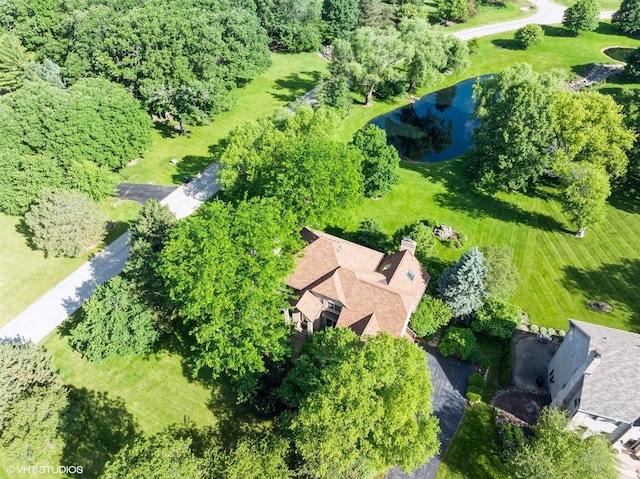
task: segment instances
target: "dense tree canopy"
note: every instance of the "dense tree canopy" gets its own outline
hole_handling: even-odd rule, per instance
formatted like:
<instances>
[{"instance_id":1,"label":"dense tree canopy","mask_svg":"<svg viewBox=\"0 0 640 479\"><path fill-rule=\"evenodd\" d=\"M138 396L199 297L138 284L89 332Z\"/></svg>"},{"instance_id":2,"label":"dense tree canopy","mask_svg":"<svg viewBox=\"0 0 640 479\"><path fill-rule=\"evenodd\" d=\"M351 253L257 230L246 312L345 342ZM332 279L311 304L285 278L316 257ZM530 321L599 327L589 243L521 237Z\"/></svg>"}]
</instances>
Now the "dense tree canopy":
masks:
<instances>
[{"instance_id":1,"label":"dense tree canopy","mask_svg":"<svg viewBox=\"0 0 640 479\"><path fill-rule=\"evenodd\" d=\"M520 479L613 479L619 476L615 467L616 461L606 437L598 435L582 439L577 432L567 429L568 420L563 410L551 409L544 408L534 429L534 436L522 449L518 450L510 461L511 469L515 478Z\"/></svg>"},{"instance_id":2,"label":"dense tree canopy","mask_svg":"<svg viewBox=\"0 0 640 479\"><path fill-rule=\"evenodd\" d=\"M511 337L513 332L522 319L522 312L520 308L499 298L489 298L482 307L476 312L476 316L471 323L471 327L474 331L484 333L491 336L506 340Z\"/></svg>"},{"instance_id":3,"label":"dense tree canopy","mask_svg":"<svg viewBox=\"0 0 640 479\"><path fill-rule=\"evenodd\" d=\"M155 328L153 313L142 300L134 285L120 276L116 276L107 282L97 287L94 293L84 304L79 313L78 319L70 332L69 343L75 349L81 352L84 357L93 362L99 362L116 357L124 357L134 355L141 355L149 353L158 337L158 333Z\"/></svg>"},{"instance_id":4,"label":"dense tree canopy","mask_svg":"<svg viewBox=\"0 0 640 479\"><path fill-rule=\"evenodd\" d=\"M439 350L444 356L455 355L459 357L463 360L471 363L475 363L481 359L481 351L472 330L467 328L455 327L449 327L442 337L438 346Z\"/></svg>"},{"instance_id":5,"label":"dense tree canopy","mask_svg":"<svg viewBox=\"0 0 640 479\"><path fill-rule=\"evenodd\" d=\"M106 465L103 477L107 479L179 479L183 478L200 479L207 477L205 463L191 452L191 440L187 438L177 438L166 432L162 432L151 437L138 436L133 441L118 452Z\"/></svg>"},{"instance_id":6,"label":"dense tree canopy","mask_svg":"<svg viewBox=\"0 0 640 479\"><path fill-rule=\"evenodd\" d=\"M623 0L618 11L614 12L612 19L612 24L619 28L624 33L631 34L635 34L640 31L640 0Z\"/></svg>"},{"instance_id":7,"label":"dense tree canopy","mask_svg":"<svg viewBox=\"0 0 640 479\"><path fill-rule=\"evenodd\" d=\"M436 4L437 6L436 16L440 22L465 22L470 16L467 0L437 0Z\"/></svg>"},{"instance_id":8,"label":"dense tree canopy","mask_svg":"<svg viewBox=\"0 0 640 479\"><path fill-rule=\"evenodd\" d=\"M335 39L340 38L347 38L357 25L359 12L360 0L324 0L322 7L322 19L324 23L323 34L325 40L328 44Z\"/></svg>"},{"instance_id":9,"label":"dense tree canopy","mask_svg":"<svg viewBox=\"0 0 640 479\"><path fill-rule=\"evenodd\" d=\"M230 134L226 147L220 158L220 178L224 186L225 195L236 200L256 196L277 198L286 210L295 213L298 223L319 226L326 224L344 209L354 205L362 196L362 154L354 147L335 140L338 118L334 111L322 109L314 111L308 108L300 108L293 114L285 113L283 117L264 118L241 126Z\"/></svg>"},{"instance_id":10,"label":"dense tree canopy","mask_svg":"<svg viewBox=\"0 0 640 479\"><path fill-rule=\"evenodd\" d=\"M18 89L22 84L26 75L26 67L29 62L29 57L22 45L18 37L12 34L4 34L0 36L0 95Z\"/></svg>"},{"instance_id":11,"label":"dense tree canopy","mask_svg":"<svg viewBox=\"0 0 640 479\"><path fill-rule=\"evenodd\" d=\"M451 267L446 268L438 280L438 291L442 299L450 308L454 317L467 315L475 311L482 306L486 293L484 285L484 280L486 272L484 257L477 247L473 247L468 251Z\"/></svg>"},{"instance_id":12,"label":"dense tree canopy","mask_svg":"<svg viewBox=\"0 0 640 479\"><path fill-rule=\"evenodd\" d=\"M275 361L288 355L288 330L281 311L288 306L284 280L293 268L293 254L299 247L299 239L294 217L274 199L255 199L241 202L236 207L216 200L201 207L196 214L180 221L170 230L169 237L160 253L158 273L165 283L170 299L195 339L194 359L196 368L209 367L215 376L225 372L234 379L239 390L250 390L254 386L253 375L265 371L264 356L268 355Z\"/></svg>"},{"instance_id":13,"label":"dense tree canopy","mask_svg":"<svg viewBox=\"0 0 640 479\"><path fill-rule=\"evenodd\" d=\"M379 197L391 191L393 185L399 181L399 176L397 172L400 162L400 158L395 147L387 144L387 138L384 130L374 125L369 125L364 128L356 132L351 143L362 153L363 158L362 167L362 171L364 179L364 195L367 197Z\"/></svg>"},{"instance_id":14,"label":"dense tree canopy","mask_svg":"<svg viewBox=\"0 0 640 479\"><path fill-rule=\"evenodd\" d=\"M4 96L0 101L0 148L14 147L27 154L41 154L52 157L64 167L68 167L74 161L90 160L101 166L111 169L122 167L130 160L138 157L151 143L150 119L140 108L138 103L122 87L102 79L88 78L79 81L68 89L57 88L46 82L29 83L15 92Z\"/></svg>"},{"instance_id":15,"label":"dense tree canopy","mask_svg":"<svg viewBox=\"0 0 640 479\"><path fill-rule=\"evenodd\" d=\"M35 247L44 251L47 256L60 257L77 257L88 249L97 247L105 232L106 217L97 204L81 193L77 192L62 190L43 189L25 215L24 221L29 233L30 240Z\"/></svg>"},{"instance_id":16,"label":"dense tree canopy","mask_svg":"<svg viewBox=\"0 0 640 479\"><path fill-rule=\"evenodd\" d=\"M627 128L621 106L616 103L611 96L589 91L578 93L564 91L555 93L553 101L554 129L556 156L555 167L561 170L567 162L580 161L603 167L611 178L618 178L624 176L627 170L628 160L626 153L632 146L635 139L635 133Z\"/></svg>"},{"instance_id":17,"label":"dense tree canopy","mask_svg":"<svg viewBox=\"0 0 640 479\"><path fill-rule=\"evenodd\" d=\"M270 39L270 45L273 50L295 52L312 51L319 48L321 43L321 34L322 24L321 20L323 1L319 0L256 0L257 13L262 25L266 30Z\"/></svg>"},{"instance_id":18,"label":"dense tree canopy","mask_svg":"<svg viewBox=\"0 0 640 479\"><path fill-rule=\"evenodd\" d=\"M334 75L341 75L349 78L352 83L352 87L364 95L366 106L371 106L374 92L379 85L386 81L398 81L402 76L399 67L402 62L411 56L411 49L405 42L401 40L398 32L393 28L383 29L368 27L361 27L356 30L350 41L344 40L335 41L333 52L331 70Z\"/></svg>"},{"instance_id":19,"label":"dense tree canopy","mask_svg":"<svg viewBox=\"0 0 640 479\"><path fill-rule=\"evenodd\" d=\"M576 35L581 31L593 31L597 29L600 21L600 12L596 0L578 0L565 10L562 25Z\"/></svg>"},{"instance_id":20,"label":"dense tree canopy","mask_svg":"<svg viewBox=\"0 0 640 479\"><path fill-rule=\"evenodd\" d=\"M0 457L17 464L31 464L46 463L61 453L62 446L59 434L60 418L68 404L66 391L54 366L52 356L41 347L31 344L12 344L0 341Z\"/></svg>"},{"instance_id":21,"label":"dense tree canopy","mask_svg":"<svg viewBox=\"0 0 640 479\"><path fill-rule=\"evenodd\" d=\"M438 450L437 421L433 415L430 397L432 386L424 352L415 345L402 338L394 338L386 334L380 334L361 341L350 329L331 328L314 334L283 384L282 394L286 402L298 409L289 426L296 452L304 463L303 470L312 478L359 477L382 471L399 464L408 473L423 463Z\"/></svg>"},{"instance_id":22,"label":"dense tree canopy","mask_svg":"<svg viewBox=\"0 0 640 479\"><path fill-rule=\"evenodd\" d=\"M553 136L552 96L549 92L557 85L553 74L535 74L528 64L517 64L506 69L499 75L479 82L474 92L476 99L476 114L482 121L473 136L475 145L471 151L474 162L473 167L478 185L490 191L499 189L516 190L524 190L542 174L552 164L549 149Z\"/></svg>"}]
</instances>

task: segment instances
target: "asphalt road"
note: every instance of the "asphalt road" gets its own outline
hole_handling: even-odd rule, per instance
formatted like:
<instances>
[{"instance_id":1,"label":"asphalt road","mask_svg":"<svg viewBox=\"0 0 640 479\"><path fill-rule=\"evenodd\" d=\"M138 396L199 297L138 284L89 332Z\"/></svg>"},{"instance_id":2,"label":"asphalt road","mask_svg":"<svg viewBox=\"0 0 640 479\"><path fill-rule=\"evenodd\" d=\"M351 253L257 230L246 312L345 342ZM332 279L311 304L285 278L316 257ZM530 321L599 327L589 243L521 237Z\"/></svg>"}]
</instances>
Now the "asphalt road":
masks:
<instances>
[{"instance_id":1,"label":"asphalt road","mask_svg":"<svg viewBox=\"0 0 640 479\"><path fill-rule=\"evenodd\" d=\"M86 299L90 297L97 286L121 272L129 255L129 248L126 243L128 232L118 238L101 252L66 278L6 325L0 329L0 338L17 338L39 342L58 327L63 321L80 307ZM188 216L220 189L216 174L219 165L215 164L210 166L188 184L175 189L160 202L167 204L179 219Z\"/></svg>"},{"instance_id":2,"label":"asphalt road","mask_svg":"<svg viewBox=\"0 0 640 479\"><path fill-rule=\"evenodd\" d=\"M158 201L162 200L178 188L174 186L165 186L144 184L132 183L120 183L117 187L117 198L124 200L132 200L140 203L144 203L149 199L154 199Z\"/></svg>"},{"instance_id":3,"label":"asphalt road","mask_svg":"<svg viewBox=\"0 0 640 479\"><path fill-rule=\"evenodd\" d=\"M404 473L400 468L394 468L387 473L386 479L431 479L435 478L441 459L458 427L465 409L466 401L464 397L467 378L472 371L472 365L451 357L443 357L434 347L425 347L427 352L429 368L431 373L434 392L432 396L434 412L440 422L440 431L438 438L441 444L439 453L426 464L409 475Z\"/></svg>"}]
</instances>

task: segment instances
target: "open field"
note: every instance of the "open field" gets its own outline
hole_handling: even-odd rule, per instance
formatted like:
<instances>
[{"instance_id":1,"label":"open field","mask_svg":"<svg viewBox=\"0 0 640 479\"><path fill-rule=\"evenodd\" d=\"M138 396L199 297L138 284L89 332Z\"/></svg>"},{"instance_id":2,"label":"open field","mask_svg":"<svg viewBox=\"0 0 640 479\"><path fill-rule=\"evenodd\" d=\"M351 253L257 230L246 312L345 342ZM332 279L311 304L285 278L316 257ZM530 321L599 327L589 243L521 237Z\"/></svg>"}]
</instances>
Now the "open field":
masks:
<instances>
[{"instance_id":1,"label":"open field","mask_svg":"<svg viewBox=\"0 0 640 479\"><path fill-rule=\"evenodd\" d=\"M449 225L469 236L466 246L496 244L509 245L514 251L514 261L520 273L521 283L513 301L529 313L532 323L566 330L568 317L640 332L640 286L634 278L640 274L640 199L637 194L637 186L630 186L612 198L606 222L603 226L589 230L583 239L575 238L560 209L551 187L543 186L524 194L500 194L494 197L481 195L472 190L466 177L464 158L432 164L402 163L400 173L401 180L391 193L378 200L366 200L362 205L345 215L338 227L354 232L359 221L368 218L377 219L389 234L402 226L421 219L432 219ZM590 300L608 301L613 307L613 312L607 315L590 311L585 303ZM463 251L438 247L438 255L445 260L455 261Z\"/></svg>"}]
</instances>

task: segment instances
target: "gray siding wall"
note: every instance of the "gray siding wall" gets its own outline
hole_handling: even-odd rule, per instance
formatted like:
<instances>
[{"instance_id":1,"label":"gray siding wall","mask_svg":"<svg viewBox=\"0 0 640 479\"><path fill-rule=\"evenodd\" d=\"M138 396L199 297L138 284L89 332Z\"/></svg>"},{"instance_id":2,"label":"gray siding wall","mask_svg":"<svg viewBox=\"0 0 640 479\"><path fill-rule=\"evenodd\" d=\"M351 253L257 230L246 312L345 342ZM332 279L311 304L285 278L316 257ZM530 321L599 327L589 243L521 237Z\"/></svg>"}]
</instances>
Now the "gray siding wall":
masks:
<instances>
[{"instance_id":1,"label":"gray siding wall","mask_svg":"<svg viewBox=\"0 0 640 479\"><path fill-rule=\"evenodd\" d=\"M589 348L590 340L589 336L577 327L572 326L550 362L547 369L547 379L552 402L556 404L556 399L559 393L564 389L564 395L575 385L577 381L581 379L583 373L591 359L589 352Z\"/></svg>"}]
</instances>

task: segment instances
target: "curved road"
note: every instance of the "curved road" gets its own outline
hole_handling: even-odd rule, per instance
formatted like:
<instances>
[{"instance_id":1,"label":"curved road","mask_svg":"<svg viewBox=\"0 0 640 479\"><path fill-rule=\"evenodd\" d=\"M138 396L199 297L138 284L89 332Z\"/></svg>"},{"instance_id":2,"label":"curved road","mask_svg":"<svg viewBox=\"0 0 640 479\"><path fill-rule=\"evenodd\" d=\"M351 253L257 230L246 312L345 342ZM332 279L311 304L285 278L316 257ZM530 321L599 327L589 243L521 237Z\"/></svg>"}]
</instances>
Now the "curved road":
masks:
<instances>
[{"instance_id":1,"label":"curved road","mask_svg":"<svg viewBox=\"0 0 640 479\"><path fill-rule=\"evenodd\" d=\"M70 315L77 310L93 292L97 285L120 273L129 254L129 249L126 243L128 233L125 233L94 258L83 265L6 325L0 329L0 338L18 338L39 342L57 327ZM205 169L200 176L190 183L177 189L163 200L179 218L189 215L219 190L220 186L216 180L217 165L214 164ZM548 0L533 0L537 5L537 11L534 15L518 20L479 27L457 32L452 34L461 39L467 39L499 33L516 29L529 23L556 24L561 22L564 8ZM601 18L609 18L612 12L602 12Z\"/></svg>"}]
</instances>

